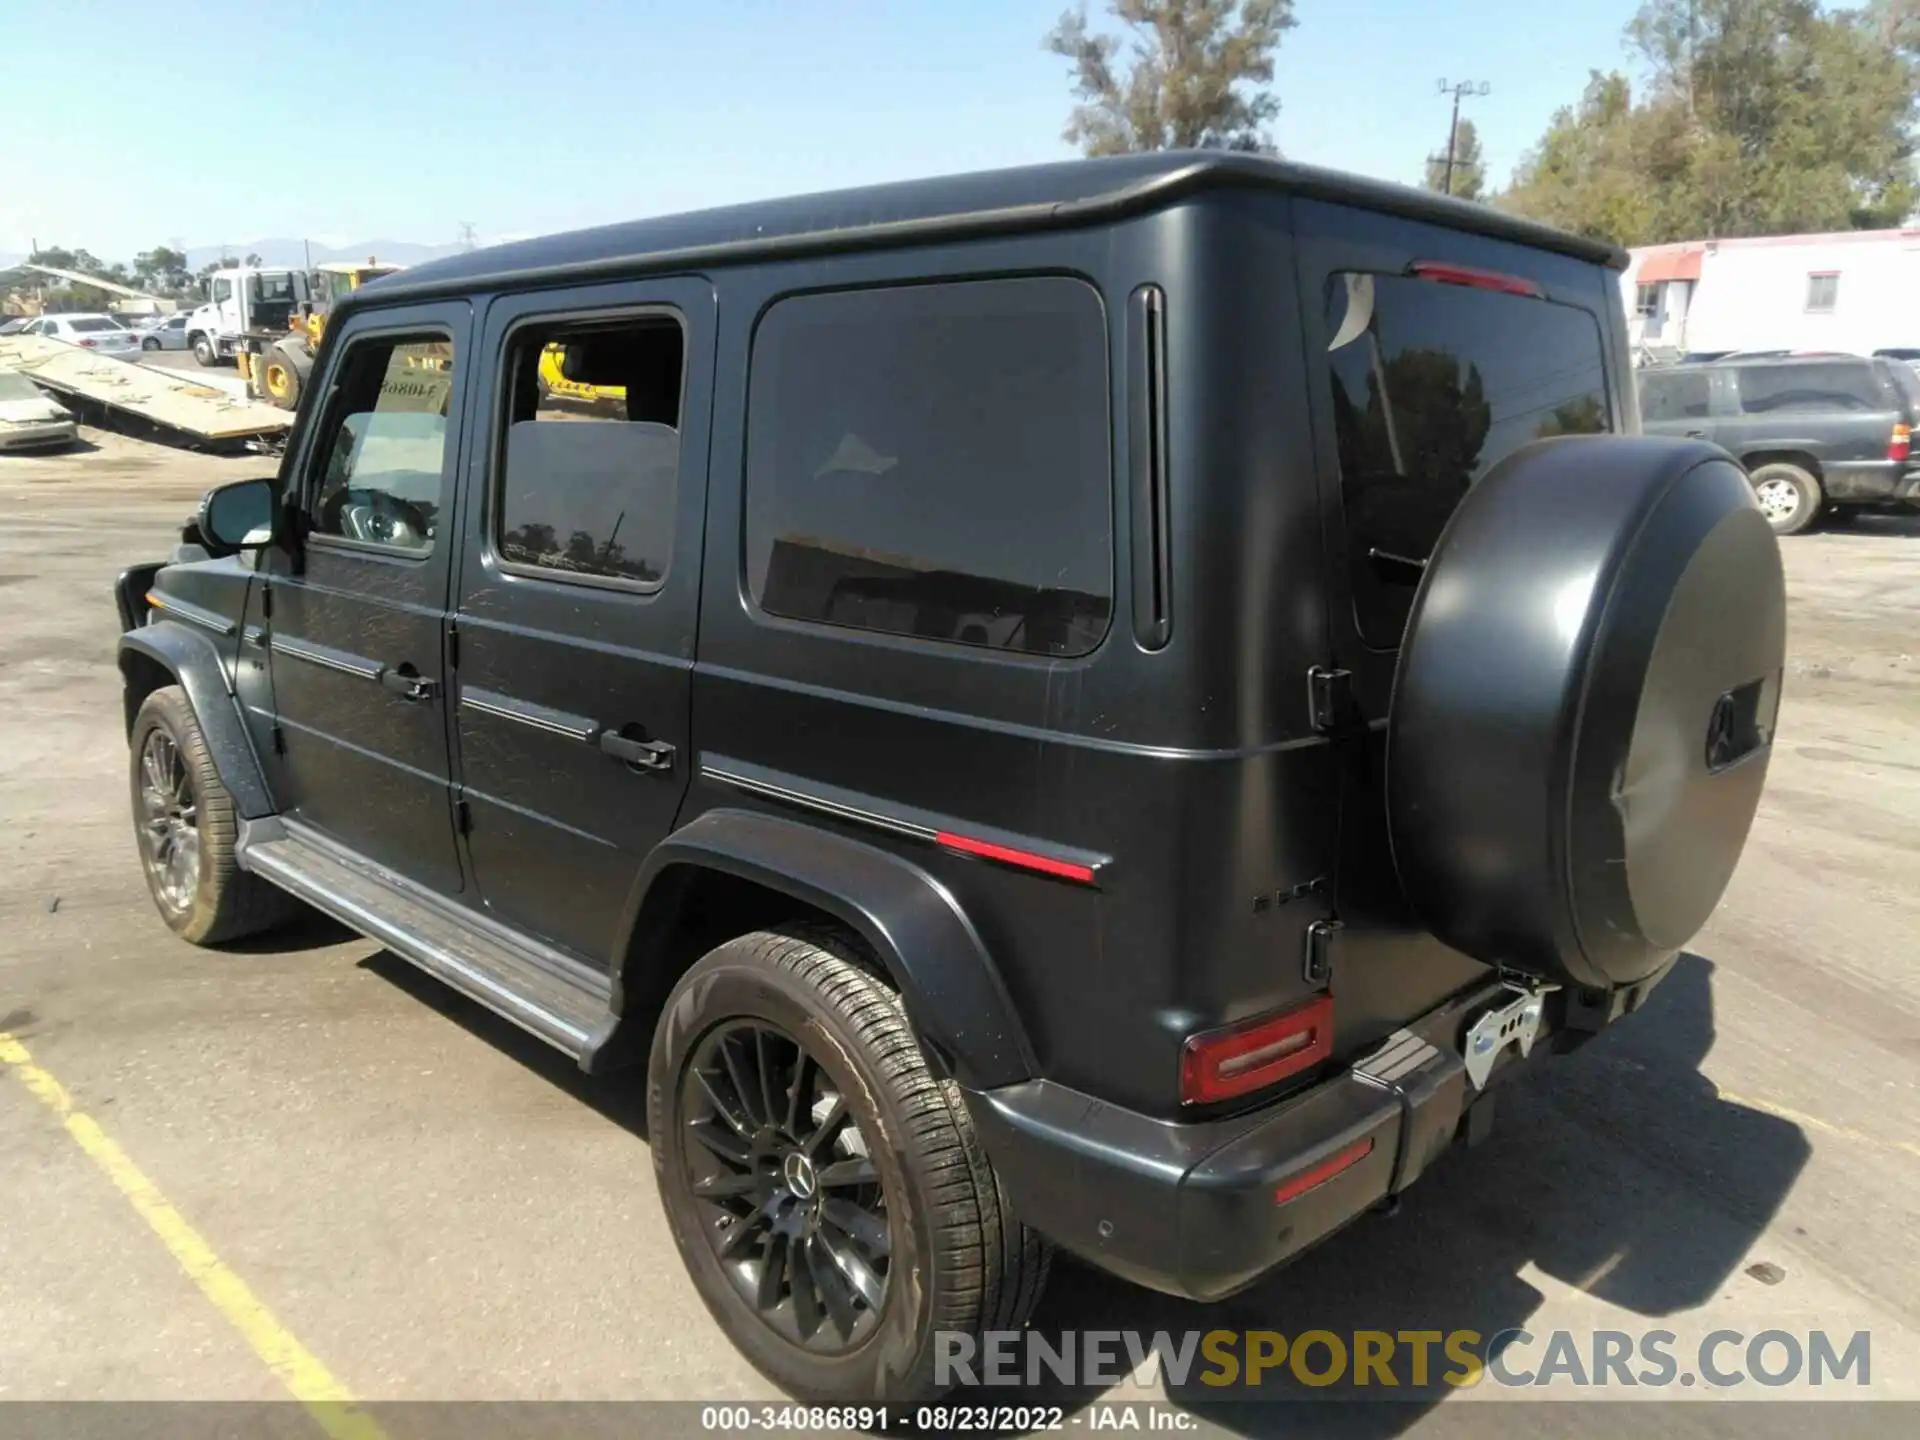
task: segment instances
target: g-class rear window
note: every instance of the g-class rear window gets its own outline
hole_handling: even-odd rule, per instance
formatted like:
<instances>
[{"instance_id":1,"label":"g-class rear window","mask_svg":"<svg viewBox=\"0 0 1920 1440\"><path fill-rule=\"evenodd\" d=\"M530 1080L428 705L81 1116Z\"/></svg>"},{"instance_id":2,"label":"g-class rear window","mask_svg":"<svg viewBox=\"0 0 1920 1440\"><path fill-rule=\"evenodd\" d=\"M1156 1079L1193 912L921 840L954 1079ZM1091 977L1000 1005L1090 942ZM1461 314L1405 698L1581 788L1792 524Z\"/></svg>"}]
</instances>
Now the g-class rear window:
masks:
<instances>
[{"instance_id":1,"label":"g-class rear window","mask_svg":"<svg viewBox=\"0 0 1920 1440\"><path fill-rule=\"evenodd\" d=\"M1573 306L1469 284L1359 272L1331 276L1328 296L1329 368L1356 623L1367 646L1397 649L1426 559L1461 498L1496 462L1540 437L1610 430L1602 336L1594 314Z\"/></svg>"}]
</instances>

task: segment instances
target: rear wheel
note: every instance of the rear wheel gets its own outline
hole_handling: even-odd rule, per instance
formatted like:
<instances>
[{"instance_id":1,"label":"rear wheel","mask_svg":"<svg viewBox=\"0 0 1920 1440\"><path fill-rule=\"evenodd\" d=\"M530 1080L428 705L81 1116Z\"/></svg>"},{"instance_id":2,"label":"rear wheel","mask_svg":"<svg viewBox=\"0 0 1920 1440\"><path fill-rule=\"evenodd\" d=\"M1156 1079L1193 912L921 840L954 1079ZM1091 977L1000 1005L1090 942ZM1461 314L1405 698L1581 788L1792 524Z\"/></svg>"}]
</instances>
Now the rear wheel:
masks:
<instances>
[{"instance_id":1,"label":"rear wheel","mask_svg":"<svg viewBox=\"0 0 1920 1440\"><path fill-rule=\"evenodd\" d=\"M150 336L142 339L141 348L144 352L157 352L161 350L161 342L156 338Z\"/></svg>"},{"instance_id":2,"label":"rear wheel","mask_svg":"<svg viewBox=\"0 0 1920 1440\"><path fill-rule=\"evenodd\" d=\"M677 1245L703 1300L739 1350L766 1375L794 1396L826 1403L909 1402L935 1395L935 1334L1019 1328L1043 1287L1050 1256L1044 1241L1011 1217L955 1084L930 1075L896 994L873 975L848 941L830 934L760 932L729 941L699 961L675 987L656 1033L649 1070L649 1130L661 1192Z\"/></svg>"},{"instance_id":3,"label":"rear wheel","mask_svg":"<svg viewBox=\"0 0 1920 1440\"><path fill-rule=\"evenodd\" d=\"M1803 467L1784 462L1776 462L1760 466L1751 473L1752 484L1763 514L1776 535L1792 535L1802 533L1812 525L1822 510L1823 496L1819 481Z\"/></svg>"},{"instance_id":4,"label":"rear wheel","mask_svg":"<svg viewBox=\"0 0 1920 1440\"><path fill-rule=\"evenodd\" d=\"M149 694L137 714L131 736L131 796L140 855L151 896L166 925L183 938L203 946L236 939L268 928L290 914L295 902L270 884L239 869L233 856L238 823L231 795L222 784L188 700L179 686L167 686Z\"/></svg>"}]
</instances>

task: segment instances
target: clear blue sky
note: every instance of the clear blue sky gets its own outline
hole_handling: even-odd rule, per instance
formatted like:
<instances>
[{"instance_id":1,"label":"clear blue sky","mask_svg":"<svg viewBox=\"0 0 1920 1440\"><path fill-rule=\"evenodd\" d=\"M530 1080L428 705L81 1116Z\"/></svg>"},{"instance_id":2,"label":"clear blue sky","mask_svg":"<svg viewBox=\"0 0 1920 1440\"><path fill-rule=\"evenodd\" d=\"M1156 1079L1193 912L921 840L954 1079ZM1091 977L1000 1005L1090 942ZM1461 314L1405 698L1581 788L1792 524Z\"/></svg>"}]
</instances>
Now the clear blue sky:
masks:
<instances>
[{"instance_id":1,"label":"clear blue sky","mask_svg":"<svg viewBox=\"0 0 1920 1440\"><path fill-rule=\"evenodd\" d=\"M4 86L9 120L0 196L0 252L24 251L33 237L121 260L158 242L212 245L280 235L337 244L379 238L441 243L472 221L482 241L789 193L1068 157L1060 132L1069 106L1067 65L1039 44L1066 0L285 0L264 6L205 0L66 0L8 24ZM1274 135L1289 158L1416 182L1424 153L1444 142L1448 105L1434 91L1439 77L1489 80L1494 93L1468 103L1500 181L1560 105L1576 99L1588 69L1625 66L1620 35L1638 0L1297 0L1298 24L1280 48L1276 88L1285 105Z\"/></svg>"}]
</instances>

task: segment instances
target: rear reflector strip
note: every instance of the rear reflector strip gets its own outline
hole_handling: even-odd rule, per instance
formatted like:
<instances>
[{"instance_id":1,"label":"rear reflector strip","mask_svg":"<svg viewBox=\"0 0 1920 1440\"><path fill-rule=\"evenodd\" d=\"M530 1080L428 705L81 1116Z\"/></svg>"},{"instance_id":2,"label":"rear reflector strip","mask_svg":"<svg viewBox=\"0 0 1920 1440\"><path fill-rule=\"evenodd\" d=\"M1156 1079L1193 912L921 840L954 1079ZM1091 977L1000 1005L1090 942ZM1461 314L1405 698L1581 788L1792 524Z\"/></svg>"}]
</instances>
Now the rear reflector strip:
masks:
<instances>
[{"instance_id":1,"label":"rear reflector strip","mask_svg":"<svg viewBox=\"0 0 1920 1440\"><path fill-rule=\"evenodd\" d=\"M1279 1205L1287 1203L1331 1180L1356 1164L1372 1152L1374 1145L1373 1137L1367 1137L1344 1148L1326 1160L1282 1184L1275 1189L1274 1204Z\"/></svg>"},{"instance_id":2,"label":"rear reflector strip","mask_svg":"<svg viewBox=\"0 0 1920 1440\"><path fill-rule=\"evenodd\" d=\"M935 842L945 849L1074 882L1091 885L1095 880L1095 871L1091 866L1062 860L945 831L935 834Z\"/></svg>"},{"instance_id":3,"label":"rear reflector strip","mask_svg":"<svg viewBox=\"0 0 1920 1440\"><path fill-rule=\"evenodd\" d=\"M1418 278L1439 283L1457 285L1532 298L1544 298L1544 292L1538 284L1523 278L1447 262L1417 261L1409 267L1410 273Z\"/></svg>"}]
</instances>

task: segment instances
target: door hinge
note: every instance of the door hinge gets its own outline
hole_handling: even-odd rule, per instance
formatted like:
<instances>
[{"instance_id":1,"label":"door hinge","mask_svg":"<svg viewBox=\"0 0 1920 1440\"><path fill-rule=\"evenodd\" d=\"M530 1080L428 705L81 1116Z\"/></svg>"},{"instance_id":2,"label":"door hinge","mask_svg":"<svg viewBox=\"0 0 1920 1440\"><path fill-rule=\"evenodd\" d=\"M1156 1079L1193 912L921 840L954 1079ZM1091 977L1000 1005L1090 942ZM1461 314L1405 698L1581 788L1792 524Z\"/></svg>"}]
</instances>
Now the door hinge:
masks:
<instances>
[{"instance_id":1,"label":"door hinge","mask_svg":"<svg viewBox=\"0 0 1920 1440\"><path fill-rule=\"evenodd\" d=\"M276 755L284 756L286 751L285 735L283 729L276 723L271 729L271 741L273 750Z\"/></svg>"},{"instance_id":2,"label":"door hinge","mask_svg":"<svg viewBox=\"0 0 1920 1440\"><path fill-rule=\"evenodd\" d=\"M1342 922L1336 919L1320 919L1312 922L1306 927L1303 964L1303 977L1309 985L1320 987L1331 983L1335 943L1343 928Z\"/></svg>"},{"instance_id":3,"label":"door hinge","mask_svg":"<svg viewBox=\"0 0 1920 1440\"><path fill-rule=\"evenodd\" d=\"M273 612L273 588L270 582L263 585L262 590L262 619L271 619Z\"/></svg>"},{"instance_id":4,"label":"door hinge","mask_svg":"<svg viewBox=\"0 0 1920 1440\"><path fill-rule=\"evenodd\" d=\"M465 799L455 801L455 810L456 826L458 833L464 836L470 834L472 826L470 805Z\"/></svg>"},{"instance_id":5,"label":"door hinge","mask_svg":"<svg viewBox=\"0 0 1920 1440\"><path fill-rule=\"evenodd\" d=\"M457 668L459 661L459 637L455 622L449 618L446 627L446 664L449 669Z\"/></svg>"},{"instance_id":6,"label":"door hinge","mask_svg":"<svg viewBox=\"0 0 1920 1440\"><path fill-rule=\"evenodd\" d=\"M1352 707L1351 672L1341 669L1315 666L1308 671L1310 721L1313 731L1324 733L1334 730L1350 715Z\"/></svg>"}]
</instances>

